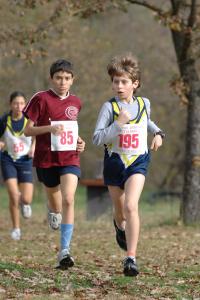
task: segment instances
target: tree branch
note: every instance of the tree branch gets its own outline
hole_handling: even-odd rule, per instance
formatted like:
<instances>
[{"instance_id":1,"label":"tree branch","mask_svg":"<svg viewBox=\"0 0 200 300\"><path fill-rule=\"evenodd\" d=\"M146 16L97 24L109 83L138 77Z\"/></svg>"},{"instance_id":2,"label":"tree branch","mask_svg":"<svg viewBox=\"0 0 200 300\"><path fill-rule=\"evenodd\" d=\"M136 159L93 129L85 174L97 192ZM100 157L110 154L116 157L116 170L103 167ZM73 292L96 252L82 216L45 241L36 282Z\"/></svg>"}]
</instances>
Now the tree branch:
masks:
<instances>
[{"instance_id":1,"label":"tree branch","mask_svg":"<svg viewBox=\"0 0 200 300\"><path fill-rule=\"evenodd\" d=\"M196 5L196 0L192 0L191 7L190 15L188 19L188 27L191 28L193 27L196 21L196 10L197 12L196 7L197 3Z\"/></svg>"},{"instance_id":2,"label":"tree branch","mask_svg":"<svg viewBox=\"0 0 200 300\"><path fill-rule=\"evenodd\" d=\"M192 43L192 29L196 21L196 0L192 0L192 2L190 8L190 13L188 19L188 23L187 30L184 36L183 46L182 48L181 63L185 62L187 60L188 52Z\"/></svg>"},{"instance_id":3,"label":"tree branch","mask_svg":"<svg viewBox=\"0 0 200 300\"><path fill-rule=\"evenodd\" d=\"M128 3L135 4L146 7L147 8L159 14L159 15L163 15L164 13L162 9L149 3L149 1L147 2L148 1L132 0L126 0Z\"/></svg>"}]
</instances>

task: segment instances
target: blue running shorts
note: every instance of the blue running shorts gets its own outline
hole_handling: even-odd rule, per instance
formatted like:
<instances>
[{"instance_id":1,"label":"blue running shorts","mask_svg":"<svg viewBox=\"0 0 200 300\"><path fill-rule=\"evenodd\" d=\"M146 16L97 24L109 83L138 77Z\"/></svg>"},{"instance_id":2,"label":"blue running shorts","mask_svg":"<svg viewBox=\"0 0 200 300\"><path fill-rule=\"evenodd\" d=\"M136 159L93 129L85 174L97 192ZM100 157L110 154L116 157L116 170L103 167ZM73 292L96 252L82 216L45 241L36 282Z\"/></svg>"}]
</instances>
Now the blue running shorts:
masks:
<instances>
[{"instance_id":1,"label":"blue running shorts","mask_svg":"<svg viewBox=\"0 0 200 300\"><path fill-rule=\"evenodd\" d=\"M13 160L7 152L2 152L1 155L1 166L2 174L4 181L5 181L10 178L16 178L18 181L18 183L24 183L28 182L32 183L33 181L32 162L32 158L28 157L28 155L23 156L15 161Z\"/></svg>"},{"instance_id":2,"label":"blue running shorts","mask_svg":"<svg viewBox=\"0 0 200 300\"><path fill-rule=\"evenodd\" d=\"M149 152L145 154L139 156L131 165L126 168L123 162L120 157L117 153L112 153L110 157L106 149L105 153L104 162L104 169L103 173L104 177L104 181L105 185L117 186L121 188L122 189L124 189L124 185L127 180L131 175L136 174L142 174L146 177L148 167L150 160L150 154Z\"/></svg>"},{"instance_id":3,"label":"blue running shorts","mask_svg":"<svg viewBox=\"0 0 200 300\"><path fill-rule=\"evenodd\" d=\"M59 185L60 183L60 176L67 174L75 174L79 179L81 175L81 171L79 167L77 166L54 166L56 167L44 168L36 168L37 176L39 181L43 183L46 187L55 187Z\"/></svg>"}]
</instances>

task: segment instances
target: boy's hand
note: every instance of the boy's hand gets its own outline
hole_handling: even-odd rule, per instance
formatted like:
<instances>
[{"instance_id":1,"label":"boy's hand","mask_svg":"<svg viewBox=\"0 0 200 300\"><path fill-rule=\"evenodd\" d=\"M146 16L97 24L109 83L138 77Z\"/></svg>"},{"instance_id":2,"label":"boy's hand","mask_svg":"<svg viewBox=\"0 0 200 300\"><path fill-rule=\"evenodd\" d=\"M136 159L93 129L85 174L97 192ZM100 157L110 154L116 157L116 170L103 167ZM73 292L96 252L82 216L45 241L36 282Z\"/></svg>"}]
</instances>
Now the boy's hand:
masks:
<instances>
[{"instance_id":1,"label":"boy's hand","mask_svg":"<svg viewBox=\"0 0 200 300\"><path fill-rule=\"evenodd\" d=\"M81 153L82 152L84 151L85 147L85 142L79 137L78 137L76 150Z\"/></svg>"},{"instance_id":2,"label":"boy's hand","mask_svg":"<svg viewBox=\"0 0 200 300\"><path fill-rule=\"evenodd\" d=\"M34 150L32 149L30 149L28 153L28 157L33 158L34 154Z\"/></svg>"},{"instance_id":3,"label":"boy's hand","mask_svg":"<svg viewBox=\"0 0 200 300\"><path fill-rule=\"evenodd\" d=\"M151 145L150 149L151 147L151 150L157 151L160 146L162 146L162 141L163 143L162 138L160 135L155 135L155 136L152 141Z\"/></svg>"},{"instance_id":4,"label":"boy's hand","mask_svg":"<svg viewBox=\"0 0 200 300\"><path fill-rule=\"evenodd\" d=\"M3 141L0 141L0 150L2 150L4 148L5 144Z\"/></svg>"},{"instance_id":5,"label":"boy's hand","mask_svg":"<svg viewBox=\"0 0 200 300\"><path fill-rule=\"evenodd\" d=\"M35 145L32 145L28 153L28 156L31 158L35 157L34 156L35 149Z\"/></svg>"},{"instance_id":6,"label":"boy's hand","mask_svg":"<svg viewBox=\"0 0 200 300\"><path fill-rule=\"evenodd\" d=\"M117 121L119 124L119 125L123 126L125 124L130 121L131 117L130 113L128 111L121 109L120 110L119 115Z\"/></svg>"},{"instance_id":7,"label":"boy's hand","mask_svg":"<svg viewBox=\"0 0 200 300\"><path fill-rule=\"evenodd\" d=\"M56 124L58 125L54 125L50 126L50 132L55 135L58 136L59 135L63 132L64 128L65 127L61 124Z\"/></svg>"}]
</instances>

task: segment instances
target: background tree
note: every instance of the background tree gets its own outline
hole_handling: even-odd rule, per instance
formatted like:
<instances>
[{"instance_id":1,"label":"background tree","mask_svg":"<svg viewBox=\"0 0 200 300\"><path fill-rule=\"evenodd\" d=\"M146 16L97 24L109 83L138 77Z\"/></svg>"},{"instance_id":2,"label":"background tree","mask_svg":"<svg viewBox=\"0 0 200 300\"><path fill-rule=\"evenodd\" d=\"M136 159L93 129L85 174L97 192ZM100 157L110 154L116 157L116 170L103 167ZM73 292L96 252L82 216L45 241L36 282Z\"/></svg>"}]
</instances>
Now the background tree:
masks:
<instances>
[{"instance_id":1,"label":"background tree","mask_svg":"<svg viewBox=\"0 0 200 300\"><path fill-rule=\"evenodd\" d=\"M185 144L186 148L185 155L185 163L184 180L181 213L184 223L188 224L200 222L200 79L199 75L200 71L199 65L200 49L200 3L196 0L178 0L160 1L159 7L156 1L151 1L133 0L116 1L112 0L111 2L125 9L127 3L135 4L143 6L153 11L159 21L168 27L171 32L179 70L179 77L172 81L172 85L175 91L180 97L182 102L187 105L187 124Z\"/></svg>"}]
</instances>

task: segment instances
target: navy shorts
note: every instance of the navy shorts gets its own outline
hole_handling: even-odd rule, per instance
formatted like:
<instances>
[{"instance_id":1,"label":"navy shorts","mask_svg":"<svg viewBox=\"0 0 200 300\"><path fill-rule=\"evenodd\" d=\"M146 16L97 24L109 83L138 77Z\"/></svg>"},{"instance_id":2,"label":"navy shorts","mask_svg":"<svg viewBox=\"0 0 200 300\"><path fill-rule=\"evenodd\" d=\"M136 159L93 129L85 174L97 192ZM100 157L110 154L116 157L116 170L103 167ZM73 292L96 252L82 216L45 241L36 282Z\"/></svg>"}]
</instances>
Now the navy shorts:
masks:
<instances>
[{"instance_id":1,"label":"navy shorts","mask_svg":"<svg viewBox=\"0 0 200 300\"><path fill-rule=\"evenodd\" d=\"M104 169L103 173L104 177L104 181L105 185L117 186L121 188L122 189L124 189L124 185L127 180L131 175L136 174L143 174L145 177L147 173L147 169L150 161L150 154L149 152L143 155L140 155L131 165L126 168L120 157L117 153L113 153L109 156L107 151L105 151L104 164Z\"/></svg>"},{"instance_id":2,"label":"navy shorts","mask_svg":"<svg viewBox=\"0 0 200 300\"><path fill-rule=\"evenodd\" d=\"M75 174L79 179L81 175L81 171L79 167L77 166L73 166L58 166L47 168L36 168L37 176L39 181L43 183L46 187L55 187L59 185L60 183L60 176L67 174Z\"/></svg>"},{"instance_id":3,"label":"navy shorts","mask_svg":"<svg viewBox=\"0 0 200 300\"><path fill-rule=\"evenodd\" d=\"M10 178L16 178L18 181L18 183L23 183L28 182L32 183L33 181L32 162L32 158L28 157L28 155L22 157L13 162L13 160L7 152L2 152L1 155L1 166L2 174L4 181L5 181Z\"/></svg>"}]
</instances>

